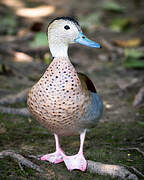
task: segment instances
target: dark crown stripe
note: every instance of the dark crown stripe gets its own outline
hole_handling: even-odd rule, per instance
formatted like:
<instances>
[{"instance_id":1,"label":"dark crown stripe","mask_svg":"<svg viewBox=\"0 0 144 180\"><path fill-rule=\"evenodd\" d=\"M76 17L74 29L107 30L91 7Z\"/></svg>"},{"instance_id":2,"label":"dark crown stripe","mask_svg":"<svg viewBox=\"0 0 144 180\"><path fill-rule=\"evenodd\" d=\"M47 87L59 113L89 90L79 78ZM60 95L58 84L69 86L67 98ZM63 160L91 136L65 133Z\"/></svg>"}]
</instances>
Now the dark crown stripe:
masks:
<instances>
[{"instance_id":1,"label":"dark crown stripe","mask_svg":"<svg viewBox=\"0 0 144 180\"><path fill-rule=\"evenodd\" d=\"M79 26L79 23L72 17L67 17L63 16L65 17L58 17L54 19L50 22L48 26L49 28L49 25L55 21L55 20L59 20L62 19L68 21L66 20L71 21L74 23L78 26Z\"/></svg>"}]
</instances>

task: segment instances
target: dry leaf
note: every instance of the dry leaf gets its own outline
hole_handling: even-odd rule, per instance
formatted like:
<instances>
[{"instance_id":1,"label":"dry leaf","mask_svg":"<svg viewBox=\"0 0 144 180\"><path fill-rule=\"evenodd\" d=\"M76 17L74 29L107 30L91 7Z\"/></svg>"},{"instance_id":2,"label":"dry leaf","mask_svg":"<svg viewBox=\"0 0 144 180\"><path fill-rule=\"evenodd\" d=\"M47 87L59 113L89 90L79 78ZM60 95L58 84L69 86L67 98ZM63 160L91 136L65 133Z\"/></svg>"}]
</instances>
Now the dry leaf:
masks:
<instances>
[{"instance_id":1,"label":"dry leaf","mask_svg":"<svg viewBox=\"0 0 144 180\"><path fill-rule=\"evenodd\" d=\"M22 37L27 35L29 32L29 30L25 28L23 28L19 30L17 34L18 37Z\"/></svg>"},{"instance_id":2,"label":"dry leaf","mask_svg":"<svg viewBox=\"0 0 144 180\"><path fill-rule=\"evenodd\" d=\"M139 91L135 97L134 101L133 102L133 106L137 108L140 108L144 102L144 87L142 87L142 89L141 87Z\"/></svg>"},{"instance_id":3,"label":"dry leaf","mask_svg":"<svg viewBox=\"0 0 144 180\"><path fill-rule=\"evenodd\" d=\"M19 16L27 18L38 18L48 16L55 12L55 7L53 6L47 5L49 6L44 5L46 6L42 5L44 6L32 7L34 8L20 8L16 10L16 15Z\"/></svg>"},{"instance_id":4,"label":"dry leaf","mask_svg":"<svg viewBox=\"0 0 144 180\"><path fill-rule=\"evenodd\" d=\"M20 62L32 62L33 60L34 59L30 56L22 52L16 52L14 53L15 59L15 61Z\"/></svg>"},{"instance_id":5,"label":"dry leaf","mask_svg":"<svg viewBox=\"0 0 144 180\"><path fill-rule=\"evenodd\" d=\"M124 47L133 47L140 46L141 42L142 42L140 38L134 38L136 39L126 40L115 40L114 42L117 46Z\"/></svg>"}]
</instances>

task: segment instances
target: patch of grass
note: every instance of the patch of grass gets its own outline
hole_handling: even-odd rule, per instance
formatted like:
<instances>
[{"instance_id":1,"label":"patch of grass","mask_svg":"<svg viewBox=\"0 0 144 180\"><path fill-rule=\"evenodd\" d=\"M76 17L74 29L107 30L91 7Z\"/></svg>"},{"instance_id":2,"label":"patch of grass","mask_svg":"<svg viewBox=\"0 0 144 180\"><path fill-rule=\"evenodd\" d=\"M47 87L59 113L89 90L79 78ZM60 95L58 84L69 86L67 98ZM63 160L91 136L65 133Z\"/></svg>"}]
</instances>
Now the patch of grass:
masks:
<instances>
[{"instance_id":1,"label":"patch of grass","mask_svg":"<svg viewBox=\"0 0 144 180\"><path fill-rule=\"evenodd\" d=\"M42 32L38 32L35 37L34 39L30 44L31 47L37 47L44 46L48 46L48 41L46 35L46 33Z\"/></svg>"},{"instance_id":2,"label":"patch of grass","mask_svg":"<svg viewBox=\"0 0 144 180\"><path fill-rule=\"evenodd\" d=\"M29 168L27 168L23 166L23 170L21 170L17 162L13 161L11 158L7 157L7 158L1 160L0 163L1 163L0 170L1 178L6 179L25 179L25 178L29 179L31 177L35 176L35 171L33 169Z\"/></svg>"},{"instance_id":3,"label":"patch of grass","mask_svg":"<svg viewBox=\"0 0 144 180\"><path fill-rule=\"evenodd\" d=\"M126 50L125 48L125 57L124 66L127 68L136 68L143 69L144 67L144 60L140 58L143 58L144 56L144 52L136 49L131 48L127 48Z\"/></svg>"},{"instance_id":4,"label":"patch of grass","mask_svg":"<svg viewBox=\"0 0 144 180\"><path fill-rule=\"evenodd\" d=\"M80 25L85 29L89 31L92 31L93 30L95 26L100 26L101 22L100 21L101 14L98 12L96 13L92 13L86 16L82 17L80 17Z\"/></svg>"},{"instance_id":5,"label":"patch of grass","mask_svg":"<svg viewBox=\"0 0 144 180\"><path fill-rule=\"evenodd\" d=\"M133 166L139 170L139 171L143 172L143 162L141 154L135 151L121 151L120 148L133 147L137 147L142 148L143 139L139 139L139 137L144 137L144 130L142 126L140 126L138 122L108 122L102 123L101 121L98 126L87 133L84 149L85 154L86 158L94 161L111 164L116 164L120 165ZM45 129L41 127L37 121L26 118L20 116L0 114L0 122L4 124L6 131L0 135L0 143L1 145L0 150L11 149L18 151L23 154L34 154L34 155L47 153L55 151L55 144L54 139L52 134ZM0 159L0 173L5 180L9 175L17 177L21 179L39 179L39 174L33 170L28 168L24 168L24 172L20 170L18 164L9 158ZM97 174L84 173L77 171L69 172L63 164L58 165L50 165L47 170L51 169L53 173L56 172L56 178L62 177L62 179L94 179L105 180L112 179L111 177L101 176L95 175ZM75 136L76 137L66 137L61 139L62 146L67 153L68 154L74 154L78 151L79 145L79 137ZM40 162L43 167L46 163Z\"/></svg>"},{"instance_id":6,"label":"patch of grass","mask_svg":"<svg viewBox=\"0 0 144 180\"><path fill-rule=\"evenodd\" d=\"M125 7L122 6L114 1L108 1L110 2L105 2L103 6L104 10L105 10L118 13L118 12L121 13L125 11Z\"/></svg>"},{"instance_id":7,"label":"patch of grass","mask_svg":"<svg viewBox=\"0 0 144 180\"><path fill-rule=\"evenodd\" d=\"M113 31L117 32L121 32L131 30L132 20L130 18L126 18L116 17L118 18L114 18L111 23L110 25L110 29Z\"/></svg>"},{"instance_id":8,"label":"patch of grass","mask_svg":"<svg viewBox=\"0 0 144 180\"><path fill-rule=\"evenodd\" d=\"M8 15L10 14L7 15L3 18L2 18L0 22L1 30L1 31L5 33L5 34L12 35L16 33L17 25L17 20L15 15Z\"/></svg>"}]
</instances>

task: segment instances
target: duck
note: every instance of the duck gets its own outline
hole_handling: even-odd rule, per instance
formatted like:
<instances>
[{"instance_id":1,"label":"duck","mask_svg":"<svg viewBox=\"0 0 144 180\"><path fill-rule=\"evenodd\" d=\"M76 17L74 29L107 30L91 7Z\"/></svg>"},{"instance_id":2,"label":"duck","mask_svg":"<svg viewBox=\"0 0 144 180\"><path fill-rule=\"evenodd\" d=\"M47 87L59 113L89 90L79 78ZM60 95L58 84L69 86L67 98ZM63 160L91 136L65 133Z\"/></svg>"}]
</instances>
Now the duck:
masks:
<instances>
[{"instance_id":1,"label":"duck","mask_svg":"<svg viewBox=\"0 0 144 180\"><path fill-rule=\"evenodd\" d=\"M103 112L103 105L101 97L99 96L93 83L88 77L88 76L82 73L77 73L69 58L68 53L68 48L70 44L76 43L87 46L93 48L101 48L101 45L89 39L84 35L80 26L78 22L72 17L57 17L50 22L47 29L49 48L52 55L53 59L51 63L43 75L35 85L29 91L27 100L28 108L33 117L40 122L40 124L49 130L54 135L56 146L56 151L52 153L41 156L41 160L50 162L55 164L59 163L64 162L68 170L72 171L72 170L76 169L82 171L86 171L87 166L87 162L84 156L83 150L86 132L93 127L95 127L102 116ZM80 136L80 145L78 153L74 155L69 156L62 150L59 139L62 136L74 136L76 135Z\"/></svg>"}]
</instances>

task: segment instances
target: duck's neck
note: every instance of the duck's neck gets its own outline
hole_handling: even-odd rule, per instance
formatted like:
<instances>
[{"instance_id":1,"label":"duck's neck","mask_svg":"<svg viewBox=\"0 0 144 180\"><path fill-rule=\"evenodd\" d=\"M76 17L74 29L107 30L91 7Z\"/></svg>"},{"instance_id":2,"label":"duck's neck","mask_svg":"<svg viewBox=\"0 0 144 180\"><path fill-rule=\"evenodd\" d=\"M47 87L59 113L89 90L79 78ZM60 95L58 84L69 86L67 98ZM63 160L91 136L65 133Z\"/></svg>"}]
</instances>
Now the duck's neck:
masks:
<instances>
[{"instance_id":1,"label":"duck's neck","mask_svg":"<svg viewBox=\"0 0 144 180\"><path fill-rule=\"evenodd\" d=\"M50 51L52 55L52 57L56 58L60 57L64 57L67 58L68 56L68 45L67 44L60 41L58 42L56 42L52 41L54 42L49 42L49 45Z\"/></svg>"}]
</instances>

